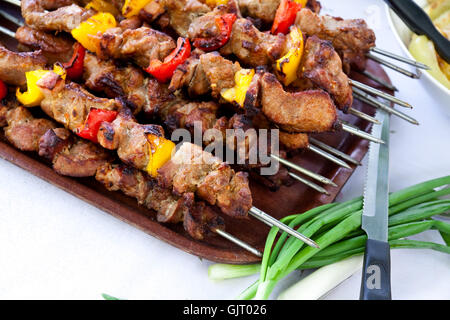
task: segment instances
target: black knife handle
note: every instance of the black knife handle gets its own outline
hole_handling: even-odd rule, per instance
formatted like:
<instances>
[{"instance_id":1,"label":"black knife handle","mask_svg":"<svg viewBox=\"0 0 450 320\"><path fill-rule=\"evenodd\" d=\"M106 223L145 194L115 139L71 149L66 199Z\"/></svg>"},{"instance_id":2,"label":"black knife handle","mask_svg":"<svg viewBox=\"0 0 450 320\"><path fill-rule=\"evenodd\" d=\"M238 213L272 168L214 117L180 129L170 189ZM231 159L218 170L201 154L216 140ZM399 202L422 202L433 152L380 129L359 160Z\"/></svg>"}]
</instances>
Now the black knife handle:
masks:
<instances>
[{"instance_id":1,"label":"black knife handle","mask_svg":"<svg viewBox=\"0 0 450 320\"><path fill-rule=\"evenodd\" d=\"M384 0L390 7L403 21L413 32L419 35L426 35L435 45L437 51L443 59L450 63L450 41L445 38L435 27L430 18L423 9L412 0Z\"/></svg>"},{"instance_id":2,"label":"black knife handle","mask_svg":"<svg viewBox=\"0 0 450 320\"><path fill-rule=\"evenodd\" d=\"M388 243L380 241L368 239L366 243L361 287L360 298L362 300L391 300L391 290L390 267L390 247Z\"/></svg>"}]
</instances>

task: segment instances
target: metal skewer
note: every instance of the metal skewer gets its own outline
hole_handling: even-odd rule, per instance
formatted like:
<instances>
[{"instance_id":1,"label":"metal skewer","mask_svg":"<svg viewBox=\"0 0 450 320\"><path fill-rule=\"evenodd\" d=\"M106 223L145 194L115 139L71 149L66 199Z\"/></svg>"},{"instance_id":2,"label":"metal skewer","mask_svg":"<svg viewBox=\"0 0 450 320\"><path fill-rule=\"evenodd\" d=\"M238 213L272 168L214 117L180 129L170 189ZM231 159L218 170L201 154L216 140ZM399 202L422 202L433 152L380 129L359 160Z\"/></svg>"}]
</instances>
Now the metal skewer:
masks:
<instances>
[{"instance_id":1,"label":"metal skewer","mask_svg":"<svg viewBox=\"0 0 450 320\"><path fill-rule=\"evenodd\" d=\"M0 25L0 32L3 33L8 36L12 38L15 38L15 32L12 31Z\"/></svg>"},{"instance_id":2,"label":"metal skewer","mask_svg":"<svg viewBox=\"0 0 450 320\"><path fill-rule=\"evenodd\" d=\"M363 74L363 75L379 84L388 89L392 91L398 91L398 89L394 86L386 81L380 78L365 70L366 71L360 71L359 73Z\"/></svg>"},{"instance_id":3,"label":"metal skewer","mask_svg":"<svg viewBox=\"0 0 450 320\"><path fill-rule=\"evenodd\" d=\"M419 122L415 119L409 116L404 113L397 110L379 101L375 98L368 94L363 91L359 90L356 88L354 88L354 94L355 98L372 106L378 108L382 109L391 114L399 117L415 125L419 125Z\"/></svg>"},{"instance_id":4,"label":"metal skewer","mask_svg":"<svg viewBox=\"0 0 450 320\"><path fill-rule=\"evenodd\" d=\"M315 145L335 155L340 157L349 162L358 166L362 165L361 164L360 162L346 154L337 149L334 148L322 142L311 137L310 136L309 141L310 143Z\"/></svg>"},{"instance_id":5,"label":"metal skewer","mask_svg":"<svg viewBox=\"0 0 450 320\"><path fill-rule=\"evenodd\" d=\"M362 119L378 125L381 123L378 120L371 116L365 113L353 108L348 109L348 113L358 117Z\"/></svg>"},{"instance_id":6,"label":"metal skewer","mask_svg":"<svg viewBox=\"0 0 450 320\"><path fill-rule=\"evenodd\" d=\"M264 223L270 226L274 226L279 228L292 236L293 236L302 241L311 247L320 248L317 243L295 230L269 215L258 209L259 208L252 207L248 213Z\"/></svg>"},{"instance_id":7,"label":"metal skewer","mask_svg":"<svg viewBox=\"0 0 450 320\"><path fill-rule=\"evenodd\" d=\"M413 109L412 108L410 104L399 99L380 90L376 89L373 88L367 85L357 81L349 79L351 85L359 89L372 94L378 96L402 106Z\"/></svg>"},{"instance_id":8,"label":"metal skewer","mask_svg":"<svg viewBox=\"0 0 450 320\"><path fill-rule=\"evenodd\" d=\"M4 0L4 1L19 7L21 6L21 4L20 0Z\"/></svg>"},{"instance_id":9,"label":"metal skewer","mask_svg":"<svg viewBox=\"0 0 450 320\"><path fill-rule=\"evenodd\" d=\"M314 183L291 172L288 172L289 176L298 181L319 192L326 195L330 195L329 194L326 189Z\"/></svg>"},{"instance_id":10,"label":"metal skewer","mask_svg":"<svg viewBox=\"0 0 450 320\"><path fill-rule=\"evenodd\" d=\"M311 171L306 169L291 162L273 154L269 155L274 159L278 161L286 166L295 170L303 174L321 182L325 184L331 185L335 187L337 187L337 186L334 182L329 179Z\"/></svg>"},{"instance_id":11,"label":"metal skewer","mask_svg":"<svg viewBox=\"0 0 450 320\"><path fill-rule=\"evenodd\" d=\"M414 66L421 69L428 70L430 69L430 67L424 64L411 59L406 58L404 57L390 52L376 47L375 47L371 49L371 51L388 57L407 64Z\"/></svg>"},{"instance_id":12,"label":"metal skewer","mask_svg":"<svg viewBox=\"0 0 450 320\"><path fill-rule=\"evenodd\" d=\"M234 243L242 248L259 257L262 257L262 252L253 247L247 243L239 239L223 230L219 229L213 229L212 231L216 233L226 239Z\"/></svg>"},{"instance_id":13,"label":"metal skewer","mask_svg":"<svg viewBox=\"0 0 450 320\"><path fill-rule=\"evenodd\" d=\"M310 145L306 148L309 150L331 161L341 166L342 167L349 169L351 169L351 167L345 162L328 153L321 149L313 145Z\"/></svg>"},{"instance_id":14,"label":"metal skewer","mask_svg":"<svg viewBox=\"0 0 450 320\"><path fill-rule=\"evenodd\" d=\"M0 16L13 23L17 25L18 26L23 26L24 24L23 20L20 19L12 15L6 11L0 11Z\"/></svg>"},{"instance_id":15,"label":"metal skewer","mask_svg":"<svg viewBox=\"0 0 450 320\"><path fill-rule=\"evenodd\" d=\"M386 143L384 141L369 134L346 123L342 122L341 121L342 130L350 133L354 135L358 136L362 138L376 143L382 144Z\"/></svg>"},{"instance_id":16,"label":"metal skewer","mask_svg":"<svg viewBox=\"0 0 450 320\"><path fill-rule=\"evenodd\" d=\"M398 66L392 63L378 57L377 57L370 53L366 53L366 57L379 63L385 66L405 75L411 78L415 79L419 79L421 75L421 71L417 70L417 74L409 71Z\"/></svg>"}]
</instances>

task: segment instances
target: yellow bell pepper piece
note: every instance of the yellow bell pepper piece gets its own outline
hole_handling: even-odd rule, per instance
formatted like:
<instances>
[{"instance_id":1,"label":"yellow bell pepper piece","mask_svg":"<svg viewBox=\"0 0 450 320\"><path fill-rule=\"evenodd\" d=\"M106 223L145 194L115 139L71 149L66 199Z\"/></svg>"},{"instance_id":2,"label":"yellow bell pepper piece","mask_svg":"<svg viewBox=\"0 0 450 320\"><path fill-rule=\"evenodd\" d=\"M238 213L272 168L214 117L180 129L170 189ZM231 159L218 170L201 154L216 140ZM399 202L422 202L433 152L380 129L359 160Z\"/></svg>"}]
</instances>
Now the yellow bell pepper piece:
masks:
<instances>
[{"instance_id":1,"label":"yellow bell pepper piece","mask_svg":"<svg viewBox=\"0 0 450 320\"><path fill-rule=\"evenodd\" d=\"M88 9L92 9L98 12L107 12L112 14L115 16L119 15L119 11L113 4L108 1L104 0L93 0L87 4L85 8Z\"/></svg>"},{"instance_id":2,"label":"yellow bell pepper piece","mask_svg":"<svg viewBox=\"0 0 450 320\"><path fill-rule=\"evenodd\" d=\"M103 33L109 29L116 27L117 23L113 15L109 13L105 12L100 12L83 22L76 28L71 31L72 36L86 48L90 51L95 52L98 46L99 41L98 32Z\"/></svg>"},{"instance_id":3,"label":"yellow bell pepper piece","mask_svg":"<svg viewBox=\"0 0 450 320\"><path fill-rule=\"evenodd\" d=\"M129 18L133 16L138 15L141 9L142 9L149 3L154 0L125 0L125 2L122 8L122 13L124 17Z\"/></svg>"},{"instance_id":4,"label":"yellow bell pepper piece","mask_svg":"<svg viewBox=\"0 0 450 320\"><path fill-rule=\"evenodd\" d=\"M255 69L241 69L240 71L236 72L235 77L235 87L227 89L222 90L221 95L226 101L231 102L236 102L239 106L243 107L248 89L255 74Z\"/></svg>"},{"instance_id":5,"label":"yellow bell pepper piece","mask_svg":"<svg viewBox=\"0 0 450 320\"><path fill-rule=\"evenodd\" d=\"M27 92L22 93L18 87L16 91L16 96L19 102L26 107L34 107L39 105L44 98L44 96L41 91L37 84L39 80L52 70L43 70L41 69L39 70L30 71L25 73L27 84ZM58 74L65 80L66 75L66 71L62 66L55 64L53 71Z\"/></svg>"},{"instance_id":6,"label":"yellow bell pepper piece","mask_svg":"<svg viewBox=\"0 0 450 320\"><path fill-rule=\"evenodd\" d=\"M175 145L172 141L168 140L163 137L159 137L152 134L148 134L147 138L149 146L149 161L146 170L151 176L155 177L158 175L158 171L166 162L170 160L173 151L175 147Z\"/></svg>"},{"instance_id":7,"label":"yellow bell pepper piece","mask_svg":"<svg viewBox=\"0 0 450 320\"><path fill-rule=\"evenodd\" d=\"M283 84L287 86L293 82L297 79L297 71L300 66L301 60L303 55L304 47L304 41L302 33L298 27L292 27L289 35L291 42L293 46L286 55L279 59L276 63L276 73L278 77Z\"/></svg>"},{"instance_id":8,"label":"yellow bell pepper piece","mask_svg":"<svg viewBox=\"0 0 450 320\"><path fill-rule=\"evenodd\" d=\"M308 1L309 0L294 0L296 3L301 4L303 8L305 8Z\"/></svg>"},{"instance_id":9,"label":"yellow bell pepper piece","mask_svg":"<svg viewBox=\"0 0 450 320\"><path fill-rule=\"evenodd\" d=\"M221 5L226 5L228 2L228 0L206 0L206 4L209 6L213 6L215 7Z\"/></svg>"}]
</instances>

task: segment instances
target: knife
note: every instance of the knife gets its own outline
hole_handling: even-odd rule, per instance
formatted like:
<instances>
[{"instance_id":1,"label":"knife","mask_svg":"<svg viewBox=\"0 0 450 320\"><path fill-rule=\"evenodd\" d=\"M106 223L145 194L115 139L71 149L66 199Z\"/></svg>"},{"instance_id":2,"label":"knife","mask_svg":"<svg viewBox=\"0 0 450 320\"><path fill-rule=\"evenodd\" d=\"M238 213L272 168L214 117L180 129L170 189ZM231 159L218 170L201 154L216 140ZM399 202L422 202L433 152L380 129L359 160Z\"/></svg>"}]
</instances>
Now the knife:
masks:
<instances>
[{"instance_id":1,"label":"knife","mask_svg":"<svg viewBox=\"0 0 450 320\"><path fill-rule=\"evenodd\" d=\"M360 297L361 300L391 300L390 265L390 247L388 243L388 234L389 180L389 150L390 118L389 114L379 108L376 117L382 124L373 127L372 132L373 136L380 137L386 144L381 144L371 143L369 151L369 160L364 195L364 200L362 220L362 229L366 232L368 237L365 250Z\"/></svg>"}]
</instances>

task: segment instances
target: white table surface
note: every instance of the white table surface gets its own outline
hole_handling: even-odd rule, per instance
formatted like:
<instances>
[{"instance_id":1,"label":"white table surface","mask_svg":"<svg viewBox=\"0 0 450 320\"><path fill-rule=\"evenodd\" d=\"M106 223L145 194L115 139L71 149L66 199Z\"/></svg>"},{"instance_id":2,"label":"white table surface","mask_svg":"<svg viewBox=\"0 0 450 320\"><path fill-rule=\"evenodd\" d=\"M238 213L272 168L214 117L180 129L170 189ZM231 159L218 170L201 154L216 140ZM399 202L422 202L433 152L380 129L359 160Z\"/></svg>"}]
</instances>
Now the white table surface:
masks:
<instances>
[{"instance_id":1,"label":"white table surface","mask_svg":"<svg viewBox=\"0 0 450 320\"><path fill-rule=\"evenodd\" d=\"M154 238L77 199L44 181L5 161L0 161L0 299L101 299L101 292L128 299L232 299L255 280L256 276L240 279L216 282L208 279L207 272L210 262L185 253ZM390 178L391 192L425 180L450 174L450 119L442 110L450 101L439 101L428 92L424 80L416 81L389 71L393 81L400 90L397 96L414 104L415 109L408 113L420 121L421 125L416 127L394 117L392 123L391 173ZM450 256L432 251L404 249L392 251L392 283L394 299L450 299ZM389 29L382 0L323 0L324 12L349 18L366 17L377 34L377 46L398 53L402 52ZM328 294L327 299L357 299L359 294L361 274L356 274ZM361 194L364 185L365 165L356 171L337 199L345 201ZM275 294L299 279L301 273L294 273L275 290ZM431 241L442 241L436 232L428 232L417 237Z\"/></svg>"}]
</instances>

